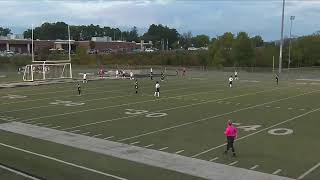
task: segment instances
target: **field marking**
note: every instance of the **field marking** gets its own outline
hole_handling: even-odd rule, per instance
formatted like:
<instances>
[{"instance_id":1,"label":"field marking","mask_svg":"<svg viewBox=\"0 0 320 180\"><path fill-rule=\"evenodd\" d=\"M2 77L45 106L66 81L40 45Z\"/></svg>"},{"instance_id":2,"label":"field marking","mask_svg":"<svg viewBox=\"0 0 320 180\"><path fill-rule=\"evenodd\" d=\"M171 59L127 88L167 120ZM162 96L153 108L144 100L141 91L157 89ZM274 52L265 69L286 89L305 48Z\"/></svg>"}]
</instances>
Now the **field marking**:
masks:
<instances>
[{"instance_id":1,"label":"field marking","mask_svg":"<svg viewBox=\"0 0 320 180\"><path fill-rule=\"evenodd\" d=\"M72 133L82 131L80 130L71 130L73 131L69 131Z\"/></svg>"},{"instance_id":2,"label":"field marking","mask_svg":"<svg viewBox=\"0 0 320 180\"><path fill-rule=\"evenodd\" d=\"M294 120L304 116L320 110L320 108L318 108L307 112L294 117L288 119L283 121L270 126L255 132L249 134L242 137L237 138L235 141L239 141L241 140L249 137L255 135L264 131L275 127L286 123ZM207 153L211 151L225 146L227 144L225 143L214 147L201 152L190 157L197 157L203 154Z\"/></svg>"},{"instance_id":3,"label":"field marking","mask_svg":"<svg viewBox=\"0 0 320 180\"><path fill-rule=\"evenodd\" d=\"M162 151L159 151L121 143L85 136L78 134L74 134L59 130L49 129L51 128L40 127L19 122L12 122L10 123L0 124L0 129L9 132L11 132L63 145L100 154L114 157L151 166L165 169L191 175L194 176L212 180L221 179L234 179L234 177L239 178L236 180L254 180L258 179L261 180L293 180L293 179L255 171L252 171L247 169L230 166L225 165L194 158L179 155Z\"/></svg>"},{"instance_id":4,"label":"field marking","mask_svg":"<svg viewBox=\"0 0 320 180\"><path fill-rule=\"evenodd\" d=\"M219 159L219 157L215 157L215 158L208 160L211 162L215 161Z\"/></svg>"},{"instance_id":5,"label":"field marking","mask_svg":"<svg viewBox=\"0 0 320 180\"><path fill-rule=\"evenodd\" d=\"M1 103L0 106L3 105L13 104L20 103L30 102L37 101L52 99L61 98L73 97L77 97L79 95L68 95L66 96L52 97L44 98L34 99L22 101L9 102L5 103ZM108 92L119 92L119 90L110 90L108 91L103 91L92 93L88 93L84 95L91 95L100 94ZM196 87L190 88L191 87L178 88L166 90L165 90L161 92L166 92L179 90L184 89L190 89L199 88L199 86ZM220 84L214 84L217 85L222 85L226 83L222 83ZM201 87L206 87L209 85L203 85L205 86L200 86ZM126 93L121 91L120 91L122 93ZM219 80L218 82L220 82ZM75 89L74 91L76 91ZM151 90L151 87L150 88ZM133 94L132 95L133 97Z\"/></svg>"},{"instance_id":6,"label":"field marking","mask_svg":"<svg viewBox=\"0 0 320 180\"><path fill-rule=\"evenodd\" d=\"M92 133L90 132L85 132L80 134L85 135Z\"/></svg>"},{"instance_id":7,"label":"field marking","mask_svg":"<svg viewBox=\"0 0 320 180\"><path fill-rule=\"evenodd\" d=\"M141 134L119 140L119 142L120 142L131 139L137 138L148 135L153 134L160 132L169 130L184 126L192 124L197 123L211 119L227 115L237 112L238 112L254 108L268 104L285 100L301 96L315 92L320 91L320 90L316 90L318 91L314 91L297 95L271 101L264 103L248 107L243 108L228 112L212 116L189 122L180 124L157 130Z\"/></svg>"},{"instance_id":8,"label":"field marking","mask_svg":"<svg viewBox=\"0 0 320 180\"><path fill-rule=\"evenodd\" d=\"M191 104L180 106L164 109L156 111L153 112L157 112L168 111L173 110L181 108L189 107L197 105L203 105L201 104L211 103L222 100L227 99L229 99L241 97L251 95L265 92L270 91L274 91L282 88L276 88L269 90L265 90L256 92L243 94L235 96L224 98L215 99L207 101ZM131 115L133 116L128 116L111 119L99 121L94 122L81 125L79 125L63 129L64 130L68 130L77 128L87 126L94 125L107 122L111 122L123 119L125 119L138 116L140 115ZM21 122L23 122L22 120Z\"/></svg>"},{"instance_id":9,"label":"field marking","mask_svg":"<svg viewBox=\"0 0 320 180\"><path fill-rule=\"evenodd\" d=\"M37 156L54 161L71 166L75 167L92 172L98 174L105 175L103 176L111 177L115 179L122 180L128 180L125 178L110 174L100 171L94 169L79 165L69 162L65 161L49 156L37 153L23 149L9 145L2 143L0 143L0 145L5 147L10 148L15 150L20 151Z\"/></svg>"},{"instance_id":10,"label":"field marking","mask_svg":"<svg viewBox=\"0 0 320 180\"><path fill-rule=\"evenodd\" d=\"M130 145L134 145L140 143L140 141L138 141L130 143Z\"/></svg>"},{"instance_id":11,"label":"field marking","mask_svg":"<svg viewBox=\"0 0 320 180\"><path fill-rule=\"evenodd\" d=\"M95 135L91 136L93 137L97 137L102 135L104 134L97 134Z\"/></svg>"},{"instance_id":12,"label":"field marking","mask_svg":"<svg viewBox=\"0 0 320 180\"><path fill-rule=\"evenodd\" d=\"M252 170L253 170L259 167L259 165L254 165L254 166L249 169Z\"/></svg>"},{"instance_id":13,"label":"field marking","mask_svg":"<svg viewBox=\"0 0 320 180\"><path fill-rule=\"evenodd\" d=\"M238 161L235 161L230 163L227 165L232 166L238 163Z\"/></svg>"},{"instance_id":14,"label":"field marking","mask_svg":"<svg viewBox=\"0 0 320 180\"><path fill-rule=\"evenodd\" d=\"M275 175L281 172L282 170L283 169L278 169L271 174Z\"/></svg>"},{"instance_id":15,"label":"field marking","mask_svg":"<svg viewBox=\"0 0 320 180\"><path fill-rule=\"evenodd\" d=\"M173 99L177 97L181 97L188 96L192 95L206 93L204 92L196 92L198 93L194 93L182 95L170 97L157 99L153 99L149 100L141 101L130 103L121 104L108 106L98 108L86 109L78 111L74 111L66 113L62 113L50 115L38 117L26 119L20 122L25 122L31 120L47 118L61 116L73 114L87 112L91 111L102 110L110 108L125 106L137 104L149 102L153 102L162 100ZM207 92L215 92L224 91L224 89L220 89L221 90L209 91ZM252 86L244 86L244 88L247 88ZM189 89L191 88L186 88Z\"/></svg>"},{"instance_id":16,"label":"field marking","mask_svg":"<svg viewBox=\"0 0 320 180\"><path fill-rule=\"evenodd\" d=\"M110 137L102 138L106 140L109 139L114 138L114 136L108 136Z\"/></svg>"},{"instance_id":17,"label":"field marking","mask_svg":"<svg viewBox=\"0 0 320 180\"><path fill-rule=\"evenodd\" d=\"M297 178L297 180L301 180L302 179L311 173L315 170L320 167L320 162L318 163L302 174Z\"/></svg>"},{"instance_id":18,"label":"field marking","mask_svg":"<svg viewBox=\"0 0 320 180\"><path fill-rule=\"evenodd\" d=\"M175 152L175 154L179 154L185 151L186 150L182 150Z\"/></svg>"},{"instance_id":19,"label":"field marking","mask_svg":"<svg viewBox=\"0 0 320 180\"><path fill-rule=\"evenodd\" d=\"M55 129L57 128L60 128L62 126L55 126L53 127L49 127Z\"/></svg>"},{"instance_id":20,"label":"field marking","mask_svg":"<svg viewBox=\"0 0 320 180\"><path fill-rule=\"evenodd\" d=\"M167 149L168 149L168 147L164 147L157 150L161 151Z\"/></svg>"},{"instance_id":21,"label":"field marking","mask_svg":"<svg viewBox=\"0 0 320 180\"><path fill-rule=\"evenodd\" d=\"M143 146L146 148L154 146L154 144L148 144L150 145Z\"/></svg>"},{"instance_id":22,"label":"field marking","mask_svg":"<svg viewBox=\"0 0 320 180\"><path fill-rule=\"evenodd\" d=\"M19 175L29 179L36 180L41 180L41 179L34 177L22 172L16 170L2 165L0 163L0 168L4 169L11 172Z\"/></svg>"}]
</instances>

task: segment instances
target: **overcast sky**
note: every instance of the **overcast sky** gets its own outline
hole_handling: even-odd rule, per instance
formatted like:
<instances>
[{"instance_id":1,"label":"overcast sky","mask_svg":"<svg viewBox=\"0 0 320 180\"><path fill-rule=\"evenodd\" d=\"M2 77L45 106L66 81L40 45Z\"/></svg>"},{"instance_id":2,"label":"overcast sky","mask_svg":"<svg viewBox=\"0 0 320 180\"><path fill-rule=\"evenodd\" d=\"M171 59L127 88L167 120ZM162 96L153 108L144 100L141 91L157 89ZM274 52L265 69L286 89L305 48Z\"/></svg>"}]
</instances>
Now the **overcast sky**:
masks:
<instances>
[{"instance_id":1,"label":"overcast sky","mask_svg":"<svg viewBox=\"0 0 320 180\"><path fill-rule=\"evenodd\" d=\"M186 0L182 1L176 0L154 0L118 1L96 0L87 1L83 0L55 0L0 0L0 26L9 27L16 33L21 33L32 24L39 25L44 22L50 22L63 21L69 24L76 25L98 24L102 26L118 27L124 30L136 25L139 29L139 33L143 33L152 23L156 24L160 23L176 29L181 33L191 31L193 35L204 34L214 37L228 31L235 33L242 31L248 32L250 36L260 35L267 40L276 40L280 38L281 13L282 9L282 0ZM306 35L320 30L320 0L286 0L285 19L285 35L289 36L290 16L296 16L293 26L293 35Z\"/></svg>"}]
</instances>

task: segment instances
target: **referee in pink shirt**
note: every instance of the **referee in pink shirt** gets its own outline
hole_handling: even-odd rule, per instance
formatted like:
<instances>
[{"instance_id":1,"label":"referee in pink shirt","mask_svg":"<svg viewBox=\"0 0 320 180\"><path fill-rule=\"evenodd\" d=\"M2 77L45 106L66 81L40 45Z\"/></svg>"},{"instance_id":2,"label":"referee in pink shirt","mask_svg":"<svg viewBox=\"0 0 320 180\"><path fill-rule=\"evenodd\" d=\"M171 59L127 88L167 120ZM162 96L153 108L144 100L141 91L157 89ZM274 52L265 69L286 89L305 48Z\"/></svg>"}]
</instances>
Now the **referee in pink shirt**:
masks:
<instances>
[{"instance_id":1,"label":"referee in pink shirt","mask_svg":"<svg viewBox=\"0 0 320 180\"><path fill-rule=\"evenodd\" d=\"M223 153L227 154L230 148L231 148L233 155L234 158L236 155L234 147L234 141L237 136L237 128L233 125L231 120L229 120L228 123L227 127L224 133L226 135L227 139L227 148L225 152Z\"/></svg>"}]
</instances>

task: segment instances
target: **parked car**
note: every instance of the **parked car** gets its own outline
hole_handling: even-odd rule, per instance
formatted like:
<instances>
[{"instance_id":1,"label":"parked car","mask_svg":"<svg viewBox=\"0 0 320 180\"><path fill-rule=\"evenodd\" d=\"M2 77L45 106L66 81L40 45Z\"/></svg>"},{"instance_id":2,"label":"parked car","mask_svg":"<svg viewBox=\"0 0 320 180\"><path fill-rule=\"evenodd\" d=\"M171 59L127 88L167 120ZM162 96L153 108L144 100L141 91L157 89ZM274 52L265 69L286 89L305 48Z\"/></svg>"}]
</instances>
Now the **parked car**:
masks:
<instances>
[{"instance_id":1,"label":"parked car","mask_svg":"<svg viewBox=\"0 0 320 180\"><path fill-rule=\"evenodd\" d=\"M153 52L155 51L151 48L147 48L146 47L145 52Z\"/></svg>"}]
</instances>

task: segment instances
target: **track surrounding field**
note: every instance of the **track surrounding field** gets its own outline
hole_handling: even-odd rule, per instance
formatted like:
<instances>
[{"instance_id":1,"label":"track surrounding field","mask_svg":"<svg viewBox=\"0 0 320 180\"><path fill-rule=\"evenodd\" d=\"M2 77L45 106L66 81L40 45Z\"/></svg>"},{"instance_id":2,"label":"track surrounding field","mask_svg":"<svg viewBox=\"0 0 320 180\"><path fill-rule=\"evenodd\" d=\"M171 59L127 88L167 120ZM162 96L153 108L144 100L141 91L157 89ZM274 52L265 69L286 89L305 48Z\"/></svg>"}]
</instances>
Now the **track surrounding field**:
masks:
<instances>
[{"instance_id":1,"label":"track surrounding field","mask_svg":"<svg viewBox=\"0 0 320 180\"><path fill-rule=\"evenodd\" d=\"M234 88L229 88L227 82L228 73L208 72L189 75L185 77L172 77L161 83L160 99L153 96L155 82L148 79L139 79L139 93L135 95L133 81L127 80L114 80L92 81L87 84L82 84L82 96L77 96L76 85L71 83L0 90L0 123L6 123L15 121L82 135L170 153L183 156L260 172L297 179L316 180L320 177L320 154L320 144L317 140L320 110L319 98L320 94L319 84L312 81L306 81L282 80L277 87L271 74L247 73L240 73L241 79L234 82ZM0 138L1 163L14 168L45 179L119 179L160 179L202 179L198 176L193 176L182 173L169 168L165 169L101 154L13 133L1 129ZM233 119L239 130L239 135L235 144L238 156L234 159L229 155L223 155L225 144L225 138L223 134L228 119ZM26 177L0 167L0 179L22 179Z\"/></svg>"}]
</instances>

